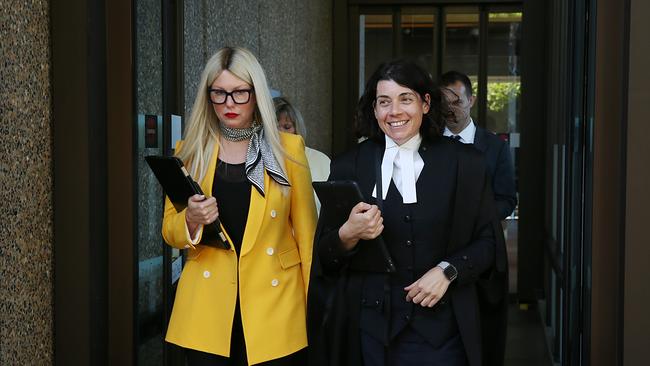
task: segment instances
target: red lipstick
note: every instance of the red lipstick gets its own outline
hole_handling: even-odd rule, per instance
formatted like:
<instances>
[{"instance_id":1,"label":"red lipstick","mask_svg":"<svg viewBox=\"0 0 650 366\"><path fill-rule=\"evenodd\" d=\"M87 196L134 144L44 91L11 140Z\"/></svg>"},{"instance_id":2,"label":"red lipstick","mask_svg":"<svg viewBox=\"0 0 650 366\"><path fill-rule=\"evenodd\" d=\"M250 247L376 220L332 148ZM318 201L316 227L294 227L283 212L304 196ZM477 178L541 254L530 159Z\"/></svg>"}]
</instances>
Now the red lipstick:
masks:
<instances>
[{"instance_id":1,"label":"red lipstick","mask_svg":"<svg viewBox=\"0 0 650 366\"><path fill-rule=\"evenodd\" d=\"M230 119L236 118L236 117L240 115L239 114L230 112L231 113L226 113L225 116Z\"/></svg>"}]
</instances>

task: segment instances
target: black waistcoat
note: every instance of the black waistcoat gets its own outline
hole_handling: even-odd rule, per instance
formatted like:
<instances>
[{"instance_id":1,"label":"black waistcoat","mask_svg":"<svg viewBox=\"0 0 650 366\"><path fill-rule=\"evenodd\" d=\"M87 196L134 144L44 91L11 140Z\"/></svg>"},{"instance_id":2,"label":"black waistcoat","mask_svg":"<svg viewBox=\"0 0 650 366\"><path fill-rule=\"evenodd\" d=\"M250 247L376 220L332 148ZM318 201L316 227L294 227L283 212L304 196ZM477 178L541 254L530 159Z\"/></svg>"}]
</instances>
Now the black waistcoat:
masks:
<instances>
[{"instance_id":1,"label":"black waistcoat","mask_svg":"<svg viewBox=\"0 0 650 366\"><path fill-rule=\"evenodd\" d=\"M380 274L364 274L362 294L361 329L380 340L392 339L402 330L409 325L425 338L434 346L440 345L459 332L451 305L447 295L434 308L425 308L406 301L404 288L414 282L445 258L449 234L451 214L455 183L455 174L443 174L437 177L427 176L424 171L417 183L418 203L403 204L402 197L392 181L383 207L384 229L382 234L396 265L397 272L390 275Z\"/></svg>"}]
</instances>

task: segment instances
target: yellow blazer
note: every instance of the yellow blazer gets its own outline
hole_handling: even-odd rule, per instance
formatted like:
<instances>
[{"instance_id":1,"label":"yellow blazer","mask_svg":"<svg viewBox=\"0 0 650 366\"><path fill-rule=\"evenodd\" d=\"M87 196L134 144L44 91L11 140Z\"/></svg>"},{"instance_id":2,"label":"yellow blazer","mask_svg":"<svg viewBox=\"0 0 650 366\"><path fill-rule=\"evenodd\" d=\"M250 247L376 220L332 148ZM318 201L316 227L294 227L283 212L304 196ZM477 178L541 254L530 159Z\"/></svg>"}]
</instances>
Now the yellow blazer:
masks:
<instances>
[{"instance_id":1,"label":"yellow blazer","mask_svg":"<svg viewBox=\"0 0 650 366\"><path fill-rule=\"evenodd\" d=\"M312 257L312 248L317 219L309 169L304 150L304 142L300 136L281 133L281 141L286 151L295 161L285 158L286 174L292 187L282 187L265 173L265 198L252 186L249 212L242 243L239 261L226 229L222 227L232 247L228 250L191 244L185 221L186 210L177 213L167 197L162 232L165 242L176 248L188 248L185 266L182 272L165 340L186 348L229 357L232 325L235 311L237 293L239 289L241 314L249 364L261 363L293 353L307 346L306 323L306 303ZM207 174L200 184L206 194L211 193L219 149L215 144Z\"/></svg>"}]
</instances>

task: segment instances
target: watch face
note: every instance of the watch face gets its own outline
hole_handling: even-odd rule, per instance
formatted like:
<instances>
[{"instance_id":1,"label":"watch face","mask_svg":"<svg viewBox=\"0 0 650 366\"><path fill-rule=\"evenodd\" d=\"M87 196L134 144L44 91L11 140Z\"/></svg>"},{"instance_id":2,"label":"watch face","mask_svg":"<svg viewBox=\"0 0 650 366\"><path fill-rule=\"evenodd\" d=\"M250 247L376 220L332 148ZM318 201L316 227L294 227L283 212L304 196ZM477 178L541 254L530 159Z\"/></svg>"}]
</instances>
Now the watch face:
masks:
<instances>
[{"instance_id":1,"label":"watch face","mask_svg":"<svg viewBox=\"0 0 650 366\"><path fill-rule=\"evenodd\" d=\"M455 279L457 275L457 271L455 267L452 265L448 265L443 271L443 272L447 278L451 281Z\"/></svg>"}]
</instances>

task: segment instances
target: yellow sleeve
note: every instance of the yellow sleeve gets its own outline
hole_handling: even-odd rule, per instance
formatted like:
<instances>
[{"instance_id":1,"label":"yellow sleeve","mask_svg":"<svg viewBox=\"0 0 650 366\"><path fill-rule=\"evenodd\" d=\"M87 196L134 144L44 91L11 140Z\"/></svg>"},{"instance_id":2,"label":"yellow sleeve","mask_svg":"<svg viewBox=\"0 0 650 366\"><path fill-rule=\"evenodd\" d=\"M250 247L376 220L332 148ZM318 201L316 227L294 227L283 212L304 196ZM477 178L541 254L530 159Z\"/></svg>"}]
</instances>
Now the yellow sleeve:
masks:
<instances>
[{"instance_id":1,"label":"yellow sleeve","mask_svg":"<svg viewBox=\"0 0 650 366\"><path fill-rule=\"evenodd\" d=\"M317 217L313 190L311 183L311 176L305 153L304 142L300 136L292 135L291 143L285 145L287 152L295 161L288 159L285 160L291 187L291 206L290 219L292 224L294 236L300 253L302 274L305 287L305 294L307 294L309 283L313 249L313 241L316 228Z\"/></svg>"},{"instance_id":2,"label":"yellow sleeve","mask_svg":"<svg viewBox=\"0 0 650 366\"><path fill-rule=\"evenodd\" d=\"M187 208L177 213L176 210L168 197L165 197L165 207L162 228L162 235L165 242L174 248L185 249L190 248L195 249L194 245L200 242L203 230L202 231L202 226L197 229L197 235L193 240L190 236L185 217Z\"/></svg>"}]
</instances>

